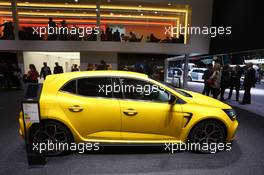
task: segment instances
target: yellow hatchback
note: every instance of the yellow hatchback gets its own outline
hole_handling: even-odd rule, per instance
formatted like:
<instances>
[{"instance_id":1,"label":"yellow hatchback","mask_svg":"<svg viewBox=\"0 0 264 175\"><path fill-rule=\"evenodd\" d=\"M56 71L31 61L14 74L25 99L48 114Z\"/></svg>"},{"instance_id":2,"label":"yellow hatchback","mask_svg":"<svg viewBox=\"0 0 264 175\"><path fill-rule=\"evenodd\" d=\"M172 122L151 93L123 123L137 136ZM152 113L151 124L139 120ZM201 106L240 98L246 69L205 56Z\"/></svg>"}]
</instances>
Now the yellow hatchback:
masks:
<instances>
[{"instance_id":1,"label":"yellow hatchback","mask_svg":"<svg viewBox=\"0 0 264 175\"><path fill-rule=\"evenodd\" d=\"M90 142L128 144L132 143L155 144L169 143L202 142L209 142L214 143L225 142L229 142L233 140L238 124L234 110L228 105L212 98L196 93L180 89L177 89L156 81L143 74L133 72L121 71L89 71L87 72L77 72L52 75L48 76L43 85L40 100L40 112L43 125L42 129L45 134L45 140L49 139L58 142L73 142L77 143ZM40 138L40 130L36 123L27 125L30 141L44 141L43 134ZM25 136L23 125L22 112L19 119L20 127L20 135Z\"/></svg>"}]
</instances>

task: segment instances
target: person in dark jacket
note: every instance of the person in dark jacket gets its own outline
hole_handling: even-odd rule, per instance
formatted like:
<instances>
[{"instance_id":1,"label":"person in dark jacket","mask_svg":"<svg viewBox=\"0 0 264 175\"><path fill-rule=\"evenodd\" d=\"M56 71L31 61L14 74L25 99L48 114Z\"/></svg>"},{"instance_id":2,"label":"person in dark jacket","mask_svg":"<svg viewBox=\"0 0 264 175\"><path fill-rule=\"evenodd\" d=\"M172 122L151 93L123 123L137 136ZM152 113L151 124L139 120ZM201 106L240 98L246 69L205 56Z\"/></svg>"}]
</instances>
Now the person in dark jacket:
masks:
<instances>
[{"instance_id":1,"label":"person in dark jacket","mask_svg":"<svg viewBox=\"0 0 264 175\"><path fill-rule=\"evenodd\" d=\"M221 88L220 93L220 99L221 101L225 100L224 98L225 90L230 86L230 82L231 74L229 65L227 64L228 65L224 65L222 70L221 77L220 90Z\"/></svg>"},{"instance_id":2,"label":"person in dark jacket","mask_svg":"<svg viewBox=\"0 0 264 175\"><path fill-rule=\"evenodd\" d=\"M236 101L240 100L239 99L240 82L241 74L242 76L241 72L241 69L239 65L238 65L234 67L231 73L230 89L229 95L228 99L231 99L232 97L233 89L237 90L236 91Z\"/></svg>"},{"instance_id":3,"label":"person in dark jacket","mask_svg":"<svg viewBox=\"0 0 264 175\"><path fill-rule=\"evenodd\" d=\"M245 71L244 88L245 90L243 100L241 104L243 105L247 104L251 104L251 88L254 86L255 82L255 68L254 70L253 65L252 63L248 63L247 62Z\"/></svg>"},{"instance_id":4,"label":"person in dark jacket","mask_svg":"<svg viewBox=\"0 0 264 175\"><path fill-rule=\"evenodd\" d=\"M210 89L210 84L208 82L209 78L212 76L213 72L213 66L212 64L208 64L207 68L208 68L204 73L203 77L204 81L204 88L202 94L206 94L208 96L210 95L211 87Z\"/></svg>"},{"instance_id":5,"label":"person in dark jacket","mask_svg":"<svg viewBox=\"0 0 264 175\"><path fill-rule=\"evenodd\" d=\"M57 61L55 64L55 65L53 73L56 74L63 73L63 70L62 65L61 67Z\"/></svg>"},{"instance_id":6,"label":"person in dark jacket","mask_svg":"<svg viewBox=\"0 0 264 175\"><path fill-rule=\"evenodd\" d=\"M51 74L51 70L49 66L48 68L46 61L45 63L44 61L43 66L41 69L40 76L41 79L43 76L44 80L47 78L45 77Z\"/></svg>"}]
</instances>

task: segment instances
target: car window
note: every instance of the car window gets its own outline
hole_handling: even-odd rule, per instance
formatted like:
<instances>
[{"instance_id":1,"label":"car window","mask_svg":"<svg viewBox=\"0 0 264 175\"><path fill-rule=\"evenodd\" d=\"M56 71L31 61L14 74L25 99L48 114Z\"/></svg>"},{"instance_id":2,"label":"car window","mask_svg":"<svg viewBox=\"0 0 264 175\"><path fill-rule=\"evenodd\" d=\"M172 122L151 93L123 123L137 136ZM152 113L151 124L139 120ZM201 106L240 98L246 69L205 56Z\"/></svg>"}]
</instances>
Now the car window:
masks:
<instances>
[{"instance_id":1,"label":"car window","mask_svg":"<svg viewBox=\"0 0 264 175\"><path fill-rule=\"evenodd\" d=\"M93 78L82 78L77 80L77 93L80 95L91 97L107 97L111 98L112 96L112 82L111 77L95 77Z\"/></svg>"},{"instance_id":2,"label":"car window","mask_svg":"<svg viewBox=\"0 0 264 175\"><path fill-rule=\"evenodd\" d=\"M61 89L61 91L67 92L71 93L76 94L76 80L73 80L69 82L64 85Z\"/></svg>"},{"instance_id":3,"label":"car window","mask_svg":"<svg viewBox=\"0 0 264 175\"><path fill-rule=\"evenodd\" d=\"M157 85L155 85L146 81L136 79L128 78L120 78L120 83L123 88L122 90L124 95L124 98L127 99L140 100L144 100L156 102L168 102L170 97L170 94L162 88Z\"/></svg>"}]
</instances>

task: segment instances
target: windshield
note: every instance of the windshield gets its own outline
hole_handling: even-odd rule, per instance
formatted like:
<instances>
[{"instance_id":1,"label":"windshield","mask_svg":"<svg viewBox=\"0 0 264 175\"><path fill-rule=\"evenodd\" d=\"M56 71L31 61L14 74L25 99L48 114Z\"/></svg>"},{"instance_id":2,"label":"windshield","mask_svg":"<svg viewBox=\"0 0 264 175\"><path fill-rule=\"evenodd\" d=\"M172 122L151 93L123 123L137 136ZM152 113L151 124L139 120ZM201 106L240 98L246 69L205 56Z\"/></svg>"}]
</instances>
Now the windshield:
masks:
<instances>
[{"instance_id":1,"label":"windshield","mask_svg":"<svg viewBox=\"0 0 264 175\"><path fill-rule=\"evenodd\" d=\"M177 88L176 88L170 84L165 82L160 82L162 81L154 80L157 81L162 84L166 86L167 86L175 91L180 94L186 97L191 97L193 96L188 93L184 91Z\"/></svg>"}]
</instances>

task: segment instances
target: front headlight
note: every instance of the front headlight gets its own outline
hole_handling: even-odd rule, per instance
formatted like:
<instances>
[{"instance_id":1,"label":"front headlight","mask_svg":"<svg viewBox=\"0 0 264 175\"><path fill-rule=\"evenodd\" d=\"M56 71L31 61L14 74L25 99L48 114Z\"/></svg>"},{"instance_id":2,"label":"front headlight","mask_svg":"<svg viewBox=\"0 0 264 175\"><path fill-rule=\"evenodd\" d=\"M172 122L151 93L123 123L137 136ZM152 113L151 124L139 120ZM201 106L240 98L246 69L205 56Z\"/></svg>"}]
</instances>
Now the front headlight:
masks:
<instances>
[{"instance_id":1,"label":"front headlight","mask_svg":"<svg viewBox=\"0 0 264 175\"><path fill-rule=\"evenodd\" d=\"M231 120L236 120L236 113L234 109L223 109L224 112L228 115Z\"/></svg>"}]
</instances>

